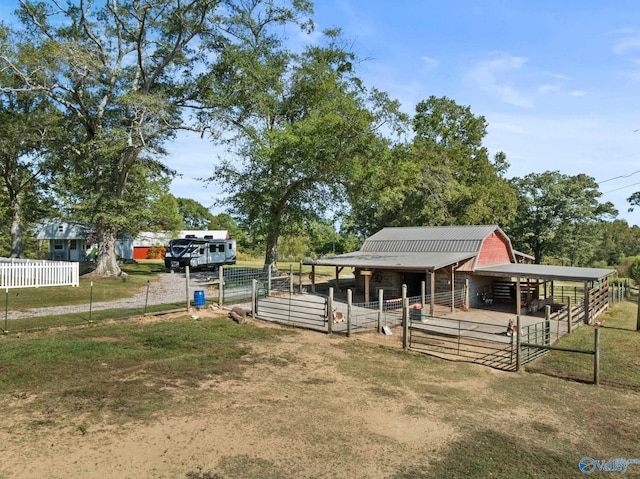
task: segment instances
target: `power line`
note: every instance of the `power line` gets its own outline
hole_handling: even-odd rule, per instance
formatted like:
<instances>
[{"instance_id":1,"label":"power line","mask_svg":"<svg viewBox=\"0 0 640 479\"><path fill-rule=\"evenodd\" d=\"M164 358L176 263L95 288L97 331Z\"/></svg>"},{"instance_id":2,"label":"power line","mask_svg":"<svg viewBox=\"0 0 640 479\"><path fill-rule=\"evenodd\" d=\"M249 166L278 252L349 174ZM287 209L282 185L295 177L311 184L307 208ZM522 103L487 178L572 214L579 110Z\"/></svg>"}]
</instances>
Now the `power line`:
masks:
<instances>
[{"instance_id":1,"label":"power line","mask_svg":"<svg viewBox=\"0 0 640 479\"><path fill-rule=\"evenodd\" d=\"M600 182L597 183L599 184L605 183L616 179L624 178L627 178L633 176L638 173L640 173L640 169L629 174L615 177L600 181Z\"/></svg>"},{"instance_id":2,"label":"power line","mask_svg":"<svg viewBox=\"0 0 640 479\"><path fill-rule=\"evenodd\" d=\"M640 185L640 182L638 182L633 184L618 188L602 193L602 194L606 194L610 193L624 189L628 188L633 186Z\"/></svg>"}]
</instances>

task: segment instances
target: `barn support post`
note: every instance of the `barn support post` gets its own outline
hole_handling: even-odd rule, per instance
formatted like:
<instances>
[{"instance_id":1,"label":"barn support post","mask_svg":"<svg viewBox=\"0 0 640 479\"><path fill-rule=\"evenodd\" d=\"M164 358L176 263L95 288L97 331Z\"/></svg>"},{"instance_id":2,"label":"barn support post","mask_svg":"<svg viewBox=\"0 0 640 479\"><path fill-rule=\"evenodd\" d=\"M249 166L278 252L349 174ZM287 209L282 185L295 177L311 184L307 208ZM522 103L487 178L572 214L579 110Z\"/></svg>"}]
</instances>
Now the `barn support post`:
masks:
<instances>
[{"instance_id":1,"label":"barn support post","mask_svg":"<svg viewBox=\"0 0 640 479\"><path fill-rule=\"evenodd\" d=\"M327 302L327 314L328 318L327 329L328 334L332 334L333 324L333 306L334 288L329 286L329 292Z\"/></svg>"},{"instance_id":2,"label":"barn support post","mask_svg":"<svg viewBox=\"0 0 640 479\"><path fill-rule=\"evenodd\" d=\"M567 331L569 335L572 331L572 300L571 296L567 296L566 298L567 302L567 310L568 314L567 321L568 321L567 326Z\"/></svg>"},{"instance_id":3,"label":"barn support post","mask_svg":"<svg viewBox=\"0 0 640 479\"><path fill-rule=\"evenodd\" d=\"M426 307L426 281L422 281L421 284L421 305L423 314Z\"/></svg>"},{"instance_id":4,"label":"barn support post","mask_svg":"<svg viewBox=\"0 0 640 479\"><path fill-rule=\"evenodd\" d=\"M383 306L383 298L384 292L382 288L381 287L378 291L378 303L377 332L380 333L382 332L382 328Z\"/></svg>"},{"instance_id":5,"label":"barn support post","mask_svg":"<svg viewBox=\"0 0 640 479\"><path fill-rule=\"evenodd\" d=\"M470 306L469 280L467 277L465 280L464 293L464 297L463 310L468 310Z\"/></svg>"},{"instance_id":6,"label":"barn support post","mask_svg":"<svg viewBox=\"0 0 640 479\"><path fill-rule=\"evenodd\" d=\"M409 323L410 319L409 310L409 305L407 295L407 288L406 284L402 284L402 321L403 331L402 344L404 350L408 350L409 344Z\"/></svg>"},{"instance_id":7,"label":"barn support post","mask_svg":"<svg viewBox=\"0 0 640 479\"><path fill-rule=\"evenodd\" d=\"M349 288L347 291L347 334L346 332L347 337L351 337L351 333L352 311L352 289Z\"/></svg>"},{"instance_id":8,"label":"barn support post","mask_svg":"<svg viewBox=\"0 0 640 479\"><path fill-rule=\"evenodd\" d=\"M369 303L370 299L370 283L372 272L373 271L367 270L363 270L359 273L364 277L364 301L365 303Z\"/></svg>"},{"instance_id":9,"label":"barn support post","mask_svg":"<svg viewBox=\"0 0 640 479\"><path fill-rule=\"evenodd\" d=\"M520 277L516 277L516 313L518 317L521 315L521 294Z\"/></svg>"},{"instance_id":10,"label":"barn support post","mask_svg":"<svg viewBox=\"0 0 640 479\"><path fill-rule=\"evenodd\" d=\"M191 306L189 294L190 286L190 269L189 265L185 265L185 276L186 298L186 308L187 312L191 311ZM220 285L220 296L222 293L222 282ZM222 266L220 269L220 274L222 271Z\"/></svg>"},{"instance_id":11,"label":"barn support post","mask_svg":"<svg viewBox=\"0 0 640 479\"><path fill-rule=\"evenodd\" d=\"M336 267L335 270L335 286L337 290L340 290L339 275L339 267Z\"/></svg>"},{"instance_id":12,"label":"barn support post","mask_svg":"<svg viewBox=\"0 0 640 479\"><path fill-rule=\"evenodd\" d=\"M451 266L450 275L451 297L451 312L455 312L455 268L453 264Z\"/></svg>"},{"instance_id":13,"label":"barn support post","mask_svg":"<svg viewBox=\"0 0 640 479\"><path fill-rule=\"evenodd\" d=\"M432 317L434 316L435 288L435 270L431 270L430 275L430 316Z\"/></svg>"},{"instance_id":14,"label":"barn support post","mask_svg":"<svg viewBox=\"0 0 640 479\"><path fill-rule=\"evenodd\" d=\"M311 278L311 289L314 294L316 292L315 273L315 265L312 265Z\"/></svg>"}]
</instances>

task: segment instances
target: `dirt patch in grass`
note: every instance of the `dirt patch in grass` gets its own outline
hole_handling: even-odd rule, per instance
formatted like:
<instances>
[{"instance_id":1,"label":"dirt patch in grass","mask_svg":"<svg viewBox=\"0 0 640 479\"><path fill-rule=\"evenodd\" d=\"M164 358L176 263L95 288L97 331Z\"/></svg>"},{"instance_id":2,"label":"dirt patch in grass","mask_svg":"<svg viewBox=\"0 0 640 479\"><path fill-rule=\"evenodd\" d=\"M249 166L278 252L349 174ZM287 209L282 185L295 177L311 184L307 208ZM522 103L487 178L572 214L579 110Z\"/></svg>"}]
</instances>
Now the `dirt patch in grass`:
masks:
<instances>
[{"instance_id":1,"label":"dirt patch in grass","mask_svg":"<svg viewBox=\"0 0 640 479\"><path fill-rule=\"evenodd\" d=\"M110 358L78 355L77 366L90 369L91 374L76 374L77 380L41 381L41 389L27 381L14 390L4 389L0 401L3 412L0 429L3 457L0 467L0 478L186 478L190 479L271 478L379 478L496 477L580 477L579 458L636 457L640 396L636 391L601 388L533 374L506 373L471 364L450 362L370 342L365 336L348 338L288 329L249 320L240 326L225 318L226 312L200 312L198 322L187 316L99 326L85 331L67 332L78 340L118 349L99 350ZM122 348L137 352L128 357ZM627 477L637 472L631 465ZM52 367L51 374L63 374Z\"/></svg>"}]
</instances>

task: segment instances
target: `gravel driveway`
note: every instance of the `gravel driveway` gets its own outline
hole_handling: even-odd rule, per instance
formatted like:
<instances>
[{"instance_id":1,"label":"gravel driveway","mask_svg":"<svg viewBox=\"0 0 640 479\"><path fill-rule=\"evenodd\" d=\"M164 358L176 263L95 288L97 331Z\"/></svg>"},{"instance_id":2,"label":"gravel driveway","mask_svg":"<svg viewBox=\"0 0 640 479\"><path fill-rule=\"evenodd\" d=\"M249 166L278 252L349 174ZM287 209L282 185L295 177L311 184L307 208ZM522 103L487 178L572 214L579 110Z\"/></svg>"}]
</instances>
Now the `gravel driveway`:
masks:
<instances>
[{"instance_id":1,"label":"gravel driveway","mask_svg":"<svg viewBox=\"0 0 640 479\"><path fill-rule=\"evenodd\" d=\"M190 288L187 296L185 273L159 273L156 280L150 282L147 300L147 288L141 288L134 296L105 302L95 302L90 306L93 311L110 309L129 308L144 308L145 302L149 305L176 303L182 302L186 306L187 297L193 300L193 293L197 290L205 290L213 278L211 272L191 272L190 277ZM89 303L28 309L21 311L8 311L6 317L10 320L15 319L74 313L89 311Z\"/></svg>"}]
</instances>

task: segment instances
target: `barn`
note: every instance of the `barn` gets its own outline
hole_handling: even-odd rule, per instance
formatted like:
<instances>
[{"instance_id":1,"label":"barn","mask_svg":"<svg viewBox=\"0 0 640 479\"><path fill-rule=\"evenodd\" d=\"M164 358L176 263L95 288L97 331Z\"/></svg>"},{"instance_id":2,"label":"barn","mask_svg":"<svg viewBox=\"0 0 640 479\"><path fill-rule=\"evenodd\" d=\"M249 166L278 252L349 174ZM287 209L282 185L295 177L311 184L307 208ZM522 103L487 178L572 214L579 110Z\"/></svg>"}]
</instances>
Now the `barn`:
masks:
<instances>
[{"instance_id":1,"label":"barn","mask_svg":"<svg viewBox=\"0 0 640 479\"><path fill-rule=\"evenodd\" d=\"M584 299L588 305L598 297L594 315L608 306L608 279L617 272L610 269L568 267L531 264L531 257L514 250L510 238L496 225L475 225L471 226L415 227L385 228L366 239L359 251L310 262L311 266L335 266L336 280L343 268L353 268L356 291L361 293L365 302L378 297L380 290L385 298L400 297L402 285L407 285L407 296L428 295L431 309L442 303L452 310L485 307L508 307L518 314L524 308L526 312L534 313L556 303L559 295L554 290L555 281L582 283Z\"/></svg>"}]
</instances>

